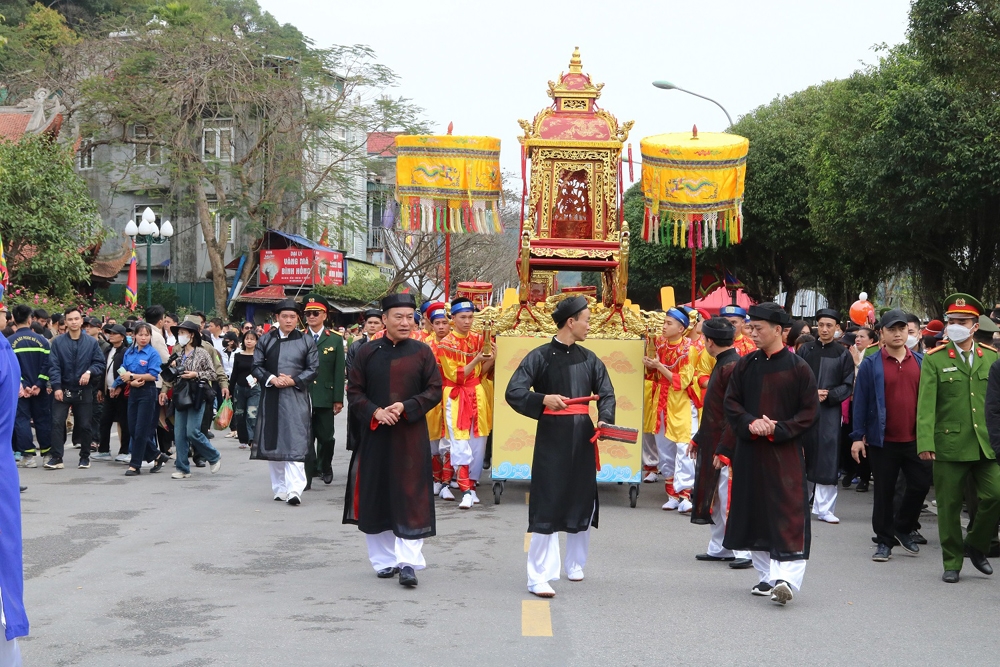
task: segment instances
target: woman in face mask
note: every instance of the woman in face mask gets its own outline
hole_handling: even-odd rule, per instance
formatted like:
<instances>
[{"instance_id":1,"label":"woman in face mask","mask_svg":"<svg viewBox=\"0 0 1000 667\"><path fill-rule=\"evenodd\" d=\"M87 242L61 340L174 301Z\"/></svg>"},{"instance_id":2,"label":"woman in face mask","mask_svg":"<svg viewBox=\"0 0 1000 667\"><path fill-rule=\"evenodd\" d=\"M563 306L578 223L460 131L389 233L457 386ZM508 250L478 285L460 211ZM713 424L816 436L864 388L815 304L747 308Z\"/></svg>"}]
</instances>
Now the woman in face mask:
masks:
<instances>
[{"instance_id":1,"label":"woman in face mask","mask_svg":"<svg viewBox=\"0 0 1000 667\"><path fill-rule=\"evenodd\" d=\"M204 398L202 386L210 385L215 378L214 366L209 352L201 347L201 334L197 325L190 322L183 322L171 331L178 341L171 358L176 357L172 365L178 376L174 386L175 398L175 434L176 454L175 463L176 471L171 475L171 479L183 479L191 476L188 458L189 446L194 446L198 453L211 464L211 473L217 472L221 466L221 456L201 431L200 427L206 405L211 403ZM195 398L192 405L181 407L176 399L181 382L191 383L190 388ZM165 402L165 394L161 394L161 402Z\"/></svg>"}]
</instances>

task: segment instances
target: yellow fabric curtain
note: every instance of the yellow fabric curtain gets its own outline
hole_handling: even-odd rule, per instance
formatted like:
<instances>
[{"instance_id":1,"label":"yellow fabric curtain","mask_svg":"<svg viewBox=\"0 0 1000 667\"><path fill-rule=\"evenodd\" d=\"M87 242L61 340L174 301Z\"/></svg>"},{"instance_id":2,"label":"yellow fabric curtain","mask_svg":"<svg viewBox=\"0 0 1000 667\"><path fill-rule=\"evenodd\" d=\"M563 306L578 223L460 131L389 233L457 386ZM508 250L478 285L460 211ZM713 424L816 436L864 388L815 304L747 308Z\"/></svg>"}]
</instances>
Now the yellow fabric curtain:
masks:
<instances>
[{"instance_id":1,"label":"yellow fabric curtain","mask_svg":"<svg viewBox=\"0 0 1000 667\"><path fill-rule=\"evenodd\" d=\"M500 140L492 137L461 136L401 135L396 138L396 190L400 208L399 220L403 229L418 232L453 232L501 233L503 229L500 223L498 204L501 195Z\"/></svg>"},{"instance_id":2,"label":"yellow fabric curtain","mask_svg":"<svg viewBox=\"0 0 1000 667\"><path fill-rule=\"evenodd\" d=\"M742 206L749 142L746 138L726 133L669 133L645 138L640 141L642 160L642 183L645 201L644 239L651 242L665 242L693 248L738 243L742 237Z\"/></svg>"}]
</instances>

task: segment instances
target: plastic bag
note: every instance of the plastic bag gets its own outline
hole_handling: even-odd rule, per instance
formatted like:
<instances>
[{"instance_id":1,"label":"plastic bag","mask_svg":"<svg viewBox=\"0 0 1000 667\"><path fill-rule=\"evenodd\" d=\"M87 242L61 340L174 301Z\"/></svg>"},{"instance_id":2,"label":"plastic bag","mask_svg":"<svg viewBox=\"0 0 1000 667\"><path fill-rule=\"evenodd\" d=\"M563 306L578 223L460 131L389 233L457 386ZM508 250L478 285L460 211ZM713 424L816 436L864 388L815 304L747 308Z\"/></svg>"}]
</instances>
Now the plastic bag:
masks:
<instances>
[{"instance_id":1,"label":"plastic bag","mask_svg":"<svg viewBox=\"0 0 1000 667\"><path fill-rule=\"evenodd\" d=\"M227 398L222 403L214 418L213 427L216 430L224 430L228 429L234 412L231 400Z\"/></svg>"}]
</instances>

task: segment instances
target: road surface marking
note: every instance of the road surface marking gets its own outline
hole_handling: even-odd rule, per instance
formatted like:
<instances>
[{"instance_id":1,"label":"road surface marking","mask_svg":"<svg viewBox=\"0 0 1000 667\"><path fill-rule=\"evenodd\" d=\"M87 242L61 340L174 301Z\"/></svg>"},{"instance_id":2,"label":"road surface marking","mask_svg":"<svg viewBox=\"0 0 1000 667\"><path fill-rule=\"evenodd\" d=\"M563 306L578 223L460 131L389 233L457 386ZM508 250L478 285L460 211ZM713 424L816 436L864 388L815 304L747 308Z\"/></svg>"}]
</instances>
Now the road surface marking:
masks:
<instances>
[{"instance_id":1,"label":"road surface marking","mask_svg":"<svg viewBox=\"0 0 1000 667\"><path fill-rule=\"evenodd\" d=\"M522 636L552 637L552 629L550 607L549 601L545 600L522 600Z\"/></svg>"}]
</instances>

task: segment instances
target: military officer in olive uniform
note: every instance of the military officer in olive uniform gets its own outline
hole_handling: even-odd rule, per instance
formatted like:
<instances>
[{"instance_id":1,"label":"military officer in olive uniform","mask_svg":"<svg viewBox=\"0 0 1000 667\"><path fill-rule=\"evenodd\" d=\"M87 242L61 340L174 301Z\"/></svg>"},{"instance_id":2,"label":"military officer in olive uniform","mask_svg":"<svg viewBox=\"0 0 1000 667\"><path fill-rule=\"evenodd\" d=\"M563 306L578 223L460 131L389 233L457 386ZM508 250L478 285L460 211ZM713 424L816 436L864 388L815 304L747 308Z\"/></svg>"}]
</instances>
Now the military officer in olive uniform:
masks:
<instances>
[{"instance_id":1,"label":"military officer in olive uniform","mask_svg":"<svg viewBox=\"0 0 1000 667\"><path fill-rule=\"evenodd\" d=\"M328 313L328 301L320 295L308 295L305 306L306 334L312 336L316 342L319 359L318 373L311 387L312 411L312 433L319 447L314 449L314 443L309 444L305 464L307 479L306 490L310 489L312 477L321 476L325 484L331 484L333 479L332 462L335 447L334 426L335 417L343 408L345 381L345 354L343 338L338 332L325 326Z\"/></svg>"},{"instance_id":2,"label":"military officer in olive uniform","mask_svg":"<svg viewBox=\"0 0 1000 667\"><path fill-rule=\"evenodd\" d=\"M990 369L999 356L995 348L975 342L973 337L985 308L978 300L966 294L954 294L945 301L948 343L926 352L921 370L917 412L917 450L922 459L934 461L934 483L937 502L939 531L944 569L943 582L956 583L966 556L980 572L988 575L994 572L985 555L1000 518L1000 471L989 439L985 417L985 401ZM970 475L975 483L979 502L976 518L964 541L960 519L966 480Z\"/></svg>"}]
</instances>

